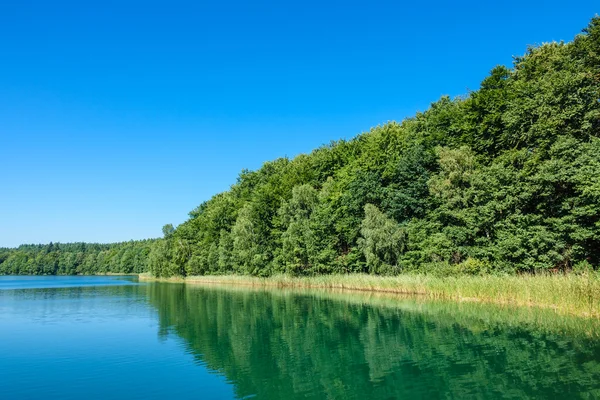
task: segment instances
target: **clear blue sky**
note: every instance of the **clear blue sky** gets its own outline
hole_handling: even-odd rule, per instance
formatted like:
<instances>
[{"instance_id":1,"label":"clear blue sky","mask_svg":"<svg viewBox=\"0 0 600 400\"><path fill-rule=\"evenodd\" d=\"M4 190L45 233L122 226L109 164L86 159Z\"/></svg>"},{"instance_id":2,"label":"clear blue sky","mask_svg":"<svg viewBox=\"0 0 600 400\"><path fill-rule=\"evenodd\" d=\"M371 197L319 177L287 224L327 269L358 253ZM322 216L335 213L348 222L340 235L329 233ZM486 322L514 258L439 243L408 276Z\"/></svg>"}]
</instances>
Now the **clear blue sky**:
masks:
<instances>
[{"instance_id":1,"label":"clear blue sky","mask_svg":"<svg viewBox=\"0 0 600 400\"><path fill-rule=\"evenodd\" d=\"M36 1L1 1L0 7L0 246L67 241L109 242L160 236L163 223L180 224L198 204L230 186L242 168L256 169L266 160L302 153L335 139L348 138L388 120L402 120L446 94L453 96L478 88L479 83L496 64L511 65L513 55L522 55L528 45L556 40L570 41L600 9L597 1L410 2L238 1Z\"/></svg>"}]
</instances>

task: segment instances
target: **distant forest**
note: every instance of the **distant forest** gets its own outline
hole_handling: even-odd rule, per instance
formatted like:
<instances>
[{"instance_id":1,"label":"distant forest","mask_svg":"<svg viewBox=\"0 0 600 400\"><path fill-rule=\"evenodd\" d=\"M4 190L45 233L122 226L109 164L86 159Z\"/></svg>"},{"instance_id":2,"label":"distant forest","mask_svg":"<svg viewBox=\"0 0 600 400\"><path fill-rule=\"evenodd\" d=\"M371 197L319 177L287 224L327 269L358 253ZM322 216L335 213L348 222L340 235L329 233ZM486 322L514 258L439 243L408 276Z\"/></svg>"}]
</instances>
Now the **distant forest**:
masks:
<instances>
[{"instance_id":1,"label":"distant forest","mask_svg":"<svg viewBox=\"0 0 600 400\"><path fill-rule=\"evenodd\" d=\"M529 48L524 56L515 58L513 67L496 66L482 82L480 89L458 98L442 97L427 110L399 123L393 121L350 139L337 141L292 159L282 158L266 163L257 171L244 170L228 191L216 195L192 211L188 220L176 228L166 224L163 239L114 245L93 252L102 269L134 272L147 269L157 276L219 274L245 274L263 276L281 273L304 275L356 272L387 274L414 272L447 275L582 270L598 267L600 260L600 16L596 18L570 43L549 43ZM0 273L72 273L92 259L67 268L76 250L53 252L26 246L0 252ZM49 254L60 254L57 260L42 264ZM105 252L114 253L110 262L99 256ZM81 267L82 274L95 269ZM130 267L128 258L138 260ZM31 265L30 272L22 266Z\"/></svg>"},{"instance_id":2,"label":"distant forest","mask_svg":"<svg viewBox=\"0 0 600 400\"><path fill-rule=\"evenodd\" d=\"M154 239L110 244L82 243L52 243L44 245L22 245L15 249L0 248L0 275L72 275L81 274L85 275L113 273L140 273L148 270L148 255Z\"/></svg>"}]
</instances>

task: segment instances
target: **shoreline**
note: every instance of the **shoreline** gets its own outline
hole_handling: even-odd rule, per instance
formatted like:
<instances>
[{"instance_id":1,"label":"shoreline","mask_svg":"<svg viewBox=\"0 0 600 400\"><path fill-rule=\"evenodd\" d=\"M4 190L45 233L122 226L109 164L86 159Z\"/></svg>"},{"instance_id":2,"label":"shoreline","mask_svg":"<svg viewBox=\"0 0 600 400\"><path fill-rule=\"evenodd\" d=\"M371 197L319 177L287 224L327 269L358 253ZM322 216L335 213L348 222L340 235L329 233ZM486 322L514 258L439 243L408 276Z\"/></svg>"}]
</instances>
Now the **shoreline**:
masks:
<instances>
[{"instance_id":1,"label":"shoreline","mask_svg":"<svg viewBox=\"0 0 600 400\"><path fill-rule=\"evenodd\" d=\"M503 276L478 276L436 277L424 275L378 276L360 274L338 275L327 275L311 277L294 277L286 275L277 275L265 278L239 275L217 275L159 278L146 274L139 274L139 281L154 282L180 283L196 285L228 285L273 288L307 288L340 290L344 291L386 293L465 302L485 303L550 309L559 314L579 316L589 318L600 318L600 274L573 275Z\"/></svg>"}]
</instances>

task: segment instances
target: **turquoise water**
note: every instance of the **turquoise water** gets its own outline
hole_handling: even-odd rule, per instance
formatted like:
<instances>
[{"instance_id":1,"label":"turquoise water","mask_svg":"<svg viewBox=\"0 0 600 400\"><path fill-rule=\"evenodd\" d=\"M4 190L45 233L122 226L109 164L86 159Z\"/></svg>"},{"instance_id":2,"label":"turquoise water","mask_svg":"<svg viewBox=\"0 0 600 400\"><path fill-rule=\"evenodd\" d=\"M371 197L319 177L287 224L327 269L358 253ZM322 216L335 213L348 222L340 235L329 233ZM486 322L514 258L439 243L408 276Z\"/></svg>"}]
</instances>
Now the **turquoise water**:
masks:
<instances>
[{"instance_id":1,"label":"turquoise water","mask_svg":"<svg viewBox=\"0 0 600 400\"><path fill-rule=\"evenodd\" d=\"M424 302L412 299L307 291L253 290L238 288L187 286L179 284L140 284L130 277L0 277L0 399L148 399L152 398L195 399L252 398L276 399L513 398L600 398L600 342L597 322L490 306Z\"/></svg>"}]
</instances>

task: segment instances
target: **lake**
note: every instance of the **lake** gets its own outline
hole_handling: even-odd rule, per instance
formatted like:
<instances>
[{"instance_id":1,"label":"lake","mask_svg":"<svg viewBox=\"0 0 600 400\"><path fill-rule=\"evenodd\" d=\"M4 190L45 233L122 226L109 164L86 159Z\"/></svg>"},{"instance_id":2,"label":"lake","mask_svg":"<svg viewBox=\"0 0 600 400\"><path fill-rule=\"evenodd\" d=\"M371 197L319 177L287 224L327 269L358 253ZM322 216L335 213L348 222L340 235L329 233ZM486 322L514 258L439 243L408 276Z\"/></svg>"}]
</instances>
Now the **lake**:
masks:
<instances>
[{"instance_id":1,"label":"lake","mask_svg":"<svg viewBox=\"0 0 600 400\"><path fill-rule=\"evenodd\" d=\"M597 320L556 315L552 310L514 308L468 303L439 302L391 295L310 290L283 290L217 286L199 286L169 283L138 283L135 277L0 277L0 399L165 399L219 399L240 398L279 399L516 398L600 398L600 325Z\"/></svg>"}]
</instances>

